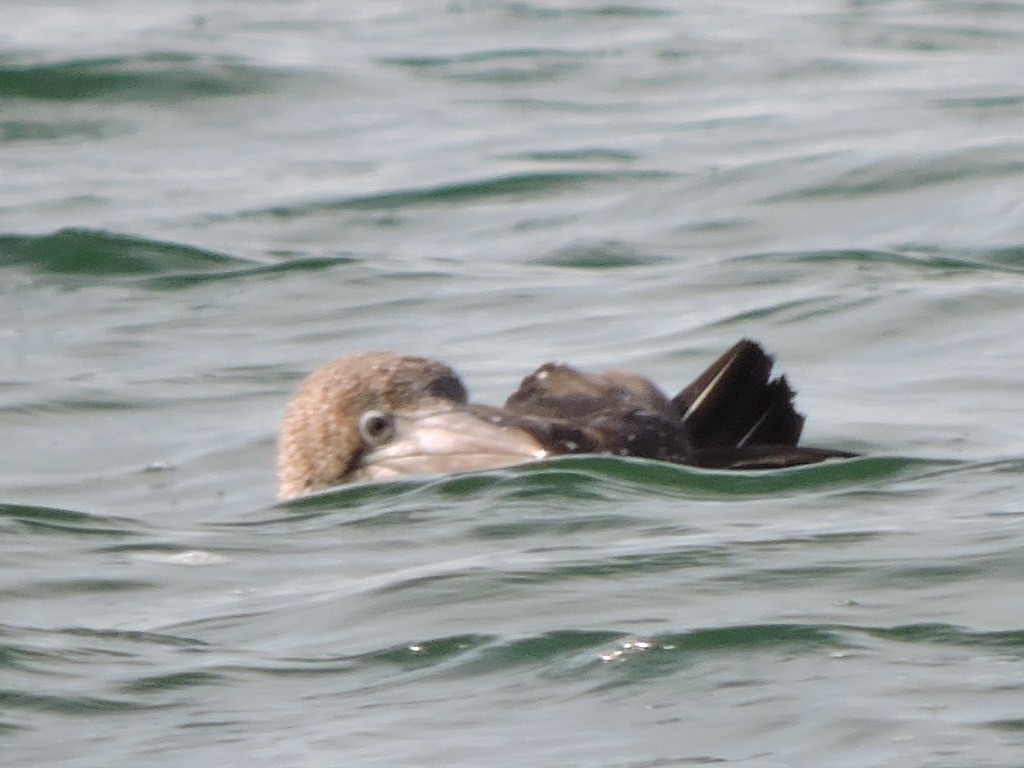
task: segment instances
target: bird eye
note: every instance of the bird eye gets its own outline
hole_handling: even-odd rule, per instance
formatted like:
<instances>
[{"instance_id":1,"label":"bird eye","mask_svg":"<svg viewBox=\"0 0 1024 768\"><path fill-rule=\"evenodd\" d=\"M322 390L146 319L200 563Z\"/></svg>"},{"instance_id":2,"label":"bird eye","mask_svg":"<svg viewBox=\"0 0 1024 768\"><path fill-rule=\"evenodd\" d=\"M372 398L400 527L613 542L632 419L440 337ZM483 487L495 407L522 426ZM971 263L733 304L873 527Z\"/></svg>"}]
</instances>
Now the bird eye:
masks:
<instances>
[{"instance_id":1,"label":"bird eye","mask_svg":"<svg viewBox=\"0 0 1024 768\"><path fill-rule=\"evenodd\" d=\"M467 400L467 392L461 381L455 375L442 375L432 380L427 387L427 391L432 395L450 400L457 403L465 403Z\"/></svg>"},{"instance_id":2,"label":"bird eye","mask_svg":"<svg viewBox=\"0 0 1024 768\"><path fill-rule=\"evenodd\" d=\"M371 410L362 414L359 420L358 427L360 435L364 442L371 446L378 446L388 441L394 434L394 422L392 417L380 411Z\"/></svg>"}]
</instances>

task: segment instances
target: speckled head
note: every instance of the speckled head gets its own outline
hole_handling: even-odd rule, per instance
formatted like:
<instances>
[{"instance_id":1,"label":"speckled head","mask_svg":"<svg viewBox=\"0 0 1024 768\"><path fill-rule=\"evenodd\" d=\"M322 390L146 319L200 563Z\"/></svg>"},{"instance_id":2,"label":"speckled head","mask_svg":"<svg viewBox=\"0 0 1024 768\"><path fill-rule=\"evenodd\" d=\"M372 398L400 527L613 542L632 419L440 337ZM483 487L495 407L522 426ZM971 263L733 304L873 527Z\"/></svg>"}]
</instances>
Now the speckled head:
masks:
<instances>
[{"instance_id":1,"label":"speckled head","mask_svg":"<svg viewBox=\"0 0 1024 768\"><path fill-rule=\"evenodd\" d=\"M327 363L305 380L289 403L281 429L278 454L278 496L286 500L350 481L384 479L408 474L457 471L505 466L541 457L545 454L535 440L519 430L495 426L466 412L467 392L457 374L443 362L386 352L360 354Z\"/></svg>"},{"instance_id":2,"label":"speckled head","mask_svg":"<svg viewBox=\"0 0 1024 768\"><path fill-rule=\"evenodd\" d=\"M387 415L412 408L448 412L466 402L466 390L453 370L440 362L388 352L360 354L334 360L322 366L306 379L288 404L280 433L278 457L279 497L291 498L347 481L368 446L362 432L372 439L387 430Z\"/></svg>"}]
</instances>

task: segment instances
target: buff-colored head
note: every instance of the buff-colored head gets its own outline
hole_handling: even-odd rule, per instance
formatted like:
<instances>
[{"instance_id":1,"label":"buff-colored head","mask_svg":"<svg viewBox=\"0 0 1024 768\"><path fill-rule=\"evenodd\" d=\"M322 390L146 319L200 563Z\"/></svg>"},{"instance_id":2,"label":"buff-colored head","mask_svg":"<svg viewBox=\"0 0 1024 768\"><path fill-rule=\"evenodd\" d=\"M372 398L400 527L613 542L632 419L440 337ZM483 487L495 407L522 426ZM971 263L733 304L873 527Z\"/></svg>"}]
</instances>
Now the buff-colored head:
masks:
<instances>
[{"instance_id":1,"label":"buff-colored head","mask_svg":"<svg viewBox=\"0 0 1024 768\"><path fill-rule=\"evenodd\" d=\"M360 354L327 363L305 380L288 404L280 434L278 456L278 496L286 500L351 481L383 479L409 474L461 471L506 466L546 455L534 439L519 430L496 426L465 411L468 393L456 373L443 362L386 352Z\"/></svg>"}]
</instances>

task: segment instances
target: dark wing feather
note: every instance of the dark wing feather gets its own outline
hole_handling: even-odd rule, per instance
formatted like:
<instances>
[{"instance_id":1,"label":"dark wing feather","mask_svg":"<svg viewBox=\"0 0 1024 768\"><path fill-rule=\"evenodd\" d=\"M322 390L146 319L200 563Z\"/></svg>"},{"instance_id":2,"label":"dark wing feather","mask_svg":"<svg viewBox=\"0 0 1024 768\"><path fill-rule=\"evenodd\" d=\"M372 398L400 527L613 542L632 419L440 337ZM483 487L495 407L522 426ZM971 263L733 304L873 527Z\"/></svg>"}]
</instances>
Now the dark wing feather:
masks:
<instances>
[{"instance_id":1,"label":"dark wing feather","mask_svg":"<svg viewBox=\"0 0 1024 768\"><path fill-rule=\"evenodd\" d=\"M689 451L685 431L670 400L648 380L635 374L613 370L598 374L586 373L565 365L548 363L526 377L505 403L503 419L529 432L553 453L587 453L600 452L682 462Z\"/></svg>"},{"instance_id":2,"label":"dark wing feather","mask_svg":"<svg viewBox=\"0 0 1024 768\"><path fill-rule=\"evenodd\" d=\"M546 363L521 381L519 388L507 399L504 408L511 412L565 419L583 419L604 413L623 413L640 411L659 414L670 419L675 419L675 408L666 396L650 381L638 375L612 369L600 374L586 373L562 364Z\"/></svg>"},{"instance_id":3,"label":"dark wing feather","mask_svg":"<svg viewBox=\"0 0 1024 768\"><path fill-rule=\"evenodd\" d=\"M685 463L708 468L741 469L772 469L820 462L828 458L850 457L855 455L844 451L797 446L805 419L793 406L794 392L784 375L772 380L771 371L774 360L754 341L743 339L722 355L671 401L685 424L691 451Z\"/></svg>"},{"instance_id":4,"label":"dark wing feather","mask_svg":"<svg viewBox=\"0 0 1024 768\"><path fill-rule=\"evenodd\" d=\"M475 406L476 413L495 423L520 428L531 434L551 453L607 453L655 459L710 468L737 469L767 469L819 462L829 457L850 456L847 452L797 447L804 420L791 403L795 394L784 376L771 379L773 360L758 344L745 338L728 350L672 400L642 376L614 370L599 374L588 374L564 365L547 363L525 378L501 409Z\"/></svg>"},{"instance_id":5,"label":"dark wing feather","mask_svg":"<svg viewBox=\"0 0 1024 768\"><path fill-rule=\"evenodd\" d=\"M758 445L734 449L701 449L691 452L685 463L692 466L713 469L746 470L758 470L777 469L818 463L830 458L851 458L857 454L839 450L800 446L772 445Z\"/></svg>"},{"instance_id":6,"label":"dark wing feather","mask_svg":"<svg viewBox=\"0 0 1024 768\"><path fill-rule=\"evenodd\" d=\"M794 409L792 401L795 394L784 377L770 379L773 360L757 343L744 338L708 367L700 376L673 399L677 413L685 422L691 446L697 449L753 446L763 444L796 446L805 418Z\"/></svg>"}]
</instances>

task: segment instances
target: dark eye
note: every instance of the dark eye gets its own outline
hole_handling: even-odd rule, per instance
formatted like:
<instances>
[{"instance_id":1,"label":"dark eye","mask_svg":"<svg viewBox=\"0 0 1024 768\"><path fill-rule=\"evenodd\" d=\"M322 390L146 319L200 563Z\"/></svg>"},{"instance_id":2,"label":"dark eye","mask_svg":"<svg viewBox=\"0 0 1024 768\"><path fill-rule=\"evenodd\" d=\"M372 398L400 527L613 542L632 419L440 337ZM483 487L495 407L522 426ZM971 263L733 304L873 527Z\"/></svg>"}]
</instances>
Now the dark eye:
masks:
<instances>
[{"instance_id":1,"label":"dark eye","mask_svg":"<svg viewBox=\"0 0 1024 768\"><path fill-rule=\"evenodd\" d=\"M390 440L394 432L394 422L392 417L380 411L372 410L363 413L359 420L358 427L361 438L367 445L378 446Z\"/></svg>"},{"instance_id":2,"label":"dark eye","mask_svg":"<svg viewBox=\"0 0 1024 768\"><path fill-rule=\"evenodd\" d=\"M459 403L464 403L467 399L467 393L461 381L456 377L452 375L444 375L436 378L431 381L427 388L429 393L435 396L443 398Z\"/></svg>"}]
</instances>

